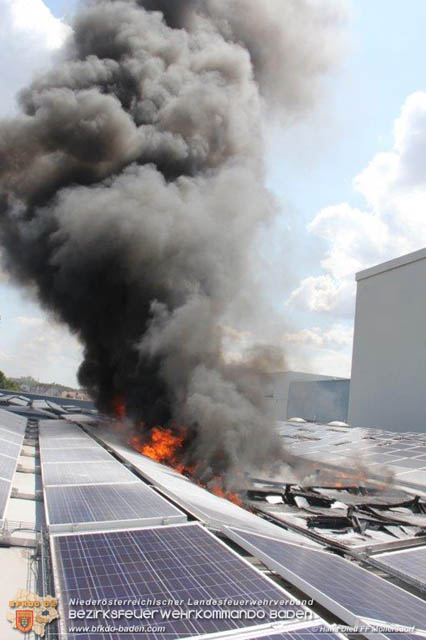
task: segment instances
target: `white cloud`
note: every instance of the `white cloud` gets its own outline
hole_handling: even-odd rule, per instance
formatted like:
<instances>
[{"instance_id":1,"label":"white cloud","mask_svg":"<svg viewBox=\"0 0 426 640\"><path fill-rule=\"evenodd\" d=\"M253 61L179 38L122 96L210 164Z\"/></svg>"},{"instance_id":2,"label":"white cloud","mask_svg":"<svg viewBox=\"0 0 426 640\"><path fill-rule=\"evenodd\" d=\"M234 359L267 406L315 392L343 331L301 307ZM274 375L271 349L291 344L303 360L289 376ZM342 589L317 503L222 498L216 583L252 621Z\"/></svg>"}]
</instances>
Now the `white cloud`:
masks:
<instances>
[{"instance_id":1,"label":"white cloud","mask_svg":"<svg viewBox=\"0 0 426 640\"><path fill-rule=\"evenodd\" d=\"M82 348L77 339L73 336L61 325L43 316L16 316L14 321L18 328L17 334L11 343L0 353L0 357L6 364L7 375L14 377L28 375L45 382L59 382L73 387L77 386L76 373L82 358Z\"/></svg>"},{"instance_id":2,"label":"white cloud","mask_svg":"<svg viewBox=\"0 0 426 640\"><path fill-rule=\"evenodd\" d=\"M369 164L353 181L354 187L365 199L366 205L364 209L354 208L347 202L323 208L308 226L308 231L328 245L320 265L324 273L305 278L290 296L287 304L295 308L317 312L328 312L341 317L353 314L355 289L354 276L357 271L426 246L426 226L425 222L426 200L426 92L416 92L408 97L394 126L394 148L386 153L378 153Z\"/></svg>"},{"instance_id":3,"label":"white cloud","mask_svg":"<svg viewBox=\"0 0 426 640\"><path fill-rule=\"evenodd\" d=\"M55 52L62 44L70 32L70 28L54 16L42 0L0 0L0 76L2 80L0 91L0 115L7 115L13 112L15 108L15 95L17 91L27 84L36 71L49 65Z\"/></svg>"},{"instance_id":4,"label":"white cloud","mask_svg":"<svg viewBox=\"0 0 426 640\"><path fill-rule=\"evenodd\" d=\"M343 323L335 323L328 330L317 327L286 333L283 337L284 344L287 346L290 369L320 373L340 377L348 377L350 373L350 368L353 334L353 328Z\"/></svg>"}]
</instances>

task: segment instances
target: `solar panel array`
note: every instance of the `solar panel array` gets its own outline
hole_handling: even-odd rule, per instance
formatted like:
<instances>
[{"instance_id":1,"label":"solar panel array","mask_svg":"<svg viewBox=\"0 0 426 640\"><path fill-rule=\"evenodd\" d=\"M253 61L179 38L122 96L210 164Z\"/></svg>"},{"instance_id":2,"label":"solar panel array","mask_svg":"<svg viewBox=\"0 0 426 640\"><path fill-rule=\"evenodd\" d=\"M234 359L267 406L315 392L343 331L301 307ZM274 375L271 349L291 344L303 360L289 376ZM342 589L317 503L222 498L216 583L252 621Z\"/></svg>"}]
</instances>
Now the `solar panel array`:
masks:
<instances>
[{"instance_id":1,"label":"solar panel array","mask_svg":"<svg viewBox=\"0 0 426 640\"><path fill-rule=\"evenodd\" d=\"M12 488L12 484L23 442L27 420L23 418L0 408L0 522L4 520Z\"/></svg>"},{"instance_id":2,"label":"solar panel array","mask_svg":"<svg viewBox=\"0 0 426 640\"><path fill-rule=\"evenodd\" d=\"M145 484L112 456L101 446L83 432L79 426L63 421L43 421L40 425L40 451L47 523L50 531L67 531L125 527L146 526L163 523L186 522L186 516Z\"/></svg>"},{"instance_id":3,"label":"solar panel array","mask_svg":"<svg viewBox=\"0 0 426 640\"><path fill-rule=\"evenodd\" d=\"M426 634L426 602L368 571L342 558L328 552L306 548L279 540L236 529L229 529L229 536L270 568L306 593L349 624L362 624L374 620L381 626L394 624L415 628Z\"/></svg>"},{"instance_id":4,"label":"solar panel array","mask_svg":"<svg viewBox=\"0 0 426 640\"><path fill-rule=\"evenodd\" d=\"M294 541L311 546L318 546L315 542L280 528L253 514L233 503L211 493L176 471L156 462L117 442L107 433L94 429L93 434L115 451L120 458L129 463L137 469L165 495L173 500L206 524L217 529L222 529L224 525L237 526L267 534L281 536L285 539Z\"/></svg>"},{"instance_id":5,"label":"solar panel array","mask_svg":"<svg viewBox=\"0 0 426 640\"><path fill-rule=\"evenodd\" d=\"M278 608L271 601L288 601L279 607L293 623L295 614L315 618L300 605L284 590L262 574L198 524L189 524L138 530L78 535L52 536L57 590L61 593L62 625L69 619L69 603L72 598L87 600L117 599L168 600L182 602L177 606L168 607L175 610L199 609L190 602L229 599L232 603L219 605L211 603L201 605L201 609L225 611L232 609L247 609L247 606L234 604L240 601L267 601L264 605L255 604L249 607L257 612L265 611L261 621L249 621L243 617L224 617L217 619L211 616L164 620L153 618L150 622L160 624L165 630L143 636L160 640L197 636L201 634L224 632L252 627L256 638L256 627L271 622L271 611ZM86 640L90 635L68 633L68 640ZM120 625L131 627L138 622L135 618L119 620ZM141 636L136 633L123 633L128 640L135 640ZM158 605L144 605L145 610L159 609Z\"/></svg>"},{"instance_id":6,"label":"solar panel array","mask_svg":"<svg viewBox=\"0 0 426 640\"><path fill-rule=\"evenodd\" d=\"M356 454L357 463L363 463L370 471L379 475L388 469L394 474L396 480L412 485L426 486L426 434L409 432L399 433L375 429L348 428L308 423L279 422L277 429L286 442L286 448L292 453L336 466L343 465Z\"/></svg>"}]
</instances>

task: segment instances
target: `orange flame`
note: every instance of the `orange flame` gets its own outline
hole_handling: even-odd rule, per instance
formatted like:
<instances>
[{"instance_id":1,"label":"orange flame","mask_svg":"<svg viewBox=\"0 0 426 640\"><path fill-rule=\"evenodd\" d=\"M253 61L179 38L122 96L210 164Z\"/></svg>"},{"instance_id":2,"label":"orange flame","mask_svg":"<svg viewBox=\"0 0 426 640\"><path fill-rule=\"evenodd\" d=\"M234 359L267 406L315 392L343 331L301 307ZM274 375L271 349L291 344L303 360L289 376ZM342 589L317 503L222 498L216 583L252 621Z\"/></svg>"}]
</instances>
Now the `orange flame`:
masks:
<instances>
[{"instance_id":1,"label":"orange flame","mask_svg":"<svg viewBox=\"0 0 426 640\"><path fill-rule=\"evenodd\" d=\"M184 443L185 437L183 430L179 433L175 433L170 429L165 429L158 427L154 427L151 431L149 441L145 443L141 443L137 435L131 439L131 445L144 455L158 462L166 464L170 466L176 466Z\"/></svg>"},{"instance_id":2,"label":"orange flame","mask_svg":"<svg viewBox=\"0 0 426 640\"><path fill-rule=\"evenodd\" d=\"M186 430L182 427L176 428L163 428L158 426L153 428L147 436L139 435L135 435L130 438L129 442L132 447L140 453L160 463L165 464L175 469L180 473L189 477L199 485L203 486L216 495L228 499L241 507L242 501L237 493L226 491L223 487L223 482L220 476L215 478L206 485L204 485L195 477L198 466L193 466L185 465L182 460L184 453L184 445L186 437Z\"/></svg>"},{"instance_id":3,"label":"orange flame","mask_svg":"<svg viewBox=\"0 0 426 640\"><path fill-rule=\"evenodd\" d=\"M126 413L126 406L125 402L123 398L119 396L115 396L112 401L112 410L115 416L121 420L125 419Z\"/></svg>"}]
</instances>

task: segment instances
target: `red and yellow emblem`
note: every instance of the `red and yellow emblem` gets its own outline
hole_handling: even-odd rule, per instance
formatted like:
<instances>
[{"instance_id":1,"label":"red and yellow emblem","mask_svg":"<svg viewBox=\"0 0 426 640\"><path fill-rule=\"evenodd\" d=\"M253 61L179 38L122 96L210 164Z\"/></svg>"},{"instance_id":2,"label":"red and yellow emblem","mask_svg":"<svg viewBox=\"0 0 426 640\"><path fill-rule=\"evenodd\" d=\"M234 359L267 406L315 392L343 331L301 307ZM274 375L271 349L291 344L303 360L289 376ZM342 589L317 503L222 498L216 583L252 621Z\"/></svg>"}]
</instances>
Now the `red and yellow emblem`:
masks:
<instances>
[{"instance_id":1,"label":"red and yellow emblem","mask_svg":"<svg viewBox=\"0 0 426 640\"><path fill-rule=\"evenodd\" d=\"M16 628L25 633L29 632L33 628L34 618L34 610L16 610Z\"/></svg>"}]
</instances>

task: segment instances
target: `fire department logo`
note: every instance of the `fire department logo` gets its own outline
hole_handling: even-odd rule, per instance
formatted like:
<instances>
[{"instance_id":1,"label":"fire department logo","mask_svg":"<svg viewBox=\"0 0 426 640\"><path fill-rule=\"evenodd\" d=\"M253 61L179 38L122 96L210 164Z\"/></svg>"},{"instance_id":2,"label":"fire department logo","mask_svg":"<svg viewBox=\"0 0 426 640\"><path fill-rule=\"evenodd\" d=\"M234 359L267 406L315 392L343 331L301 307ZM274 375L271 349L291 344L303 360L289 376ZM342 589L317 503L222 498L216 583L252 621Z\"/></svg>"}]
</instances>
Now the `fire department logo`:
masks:
<instances>
[{"instance_id":1,"label":"fire department logo","mask_svg":"<svg viewBox=\"0 0 426 640\"><path fill-rule=\"evenodd\" d=\"M16 610L16 616L15 620L17 629L25 633L30 631L32 629L34 620L34 610Z\"/></svg>"},{"instance_id":2,"label":"fire department logo","mask_svg":"<svg viewBox=\"0 0 426 640\"><path fill-rule=\"evenodd\" d=\"M41 597L34 593L31 593L21 589L18 592L15 598L9 602L10 609L7 618L12 624L14 628L24 633L34 631L37 636L44 637L46 625L59 617L56 609L57 603L56 599L50 596Z\"/></svg>"}]
</instances>

